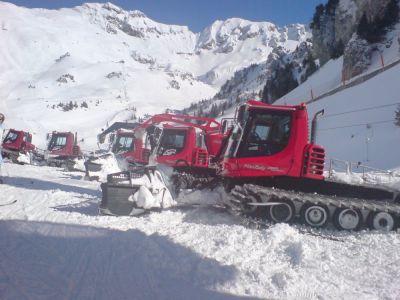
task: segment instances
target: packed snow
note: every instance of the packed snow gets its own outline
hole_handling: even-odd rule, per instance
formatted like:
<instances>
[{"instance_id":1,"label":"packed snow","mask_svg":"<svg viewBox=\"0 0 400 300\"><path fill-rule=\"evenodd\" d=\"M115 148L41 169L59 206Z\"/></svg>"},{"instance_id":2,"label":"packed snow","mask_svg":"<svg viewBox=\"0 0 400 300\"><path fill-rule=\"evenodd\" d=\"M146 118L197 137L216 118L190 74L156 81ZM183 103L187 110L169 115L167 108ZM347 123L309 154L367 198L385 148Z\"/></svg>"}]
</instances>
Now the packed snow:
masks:
<instances>
[{"instance_id":1,"label":"packed snow","mask_svg":"<svg viewBox=\"0 0 400 300\"><path fill-rule=\"evenodd\" d=\"M397 232L386 233L363 231L354 233L338 232L329 229L314 231L299 225L276 224L264 229L254 229L242 225L240 219L229 214L219 206L221 191L194 193L183 198L192 203L205 203L209 205L185 206L179 209L173 208L136 217L99 216L97 212L101 197L99 183L83 181L81 173L68 172L55 168L4 163L3 170L5 184L0 185L1 200L0 207L0 239L2 243L0 254L0 290L2 299L111 299L256 299L398 299L400 295L398 287L400 283L400 236Z\"/></svg>"}]
</instances>

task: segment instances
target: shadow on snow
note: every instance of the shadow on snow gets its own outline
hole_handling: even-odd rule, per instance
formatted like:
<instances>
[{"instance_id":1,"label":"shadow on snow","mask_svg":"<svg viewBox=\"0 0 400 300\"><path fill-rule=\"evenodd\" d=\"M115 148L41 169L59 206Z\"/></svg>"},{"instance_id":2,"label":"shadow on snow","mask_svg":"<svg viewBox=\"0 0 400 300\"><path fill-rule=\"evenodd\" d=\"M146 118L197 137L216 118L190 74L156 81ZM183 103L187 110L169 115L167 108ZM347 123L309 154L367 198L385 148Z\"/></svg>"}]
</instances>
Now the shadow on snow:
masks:
<instances>
[{"instance_id":1,"label":"shadow on snow","mask_svg":"<svg viewBox=\"0 0 400 300\"><path fill-rule=\"evenodd\" d=\"M101 198L101 192L99 189L98 191L91 189L72 185L68 185L60 183L50 181L21 177L6 177L3 184L17 187L21 187L26 189L37 190L58 190L66 192L74 193L85 194L95 197Z\"/></svg>"},{"instance_id":2,"label":"shadow on snow","mask_svg":"<svg viewBox=\"0 0 400 300\"><path fill-rule=\"evenodd\" d=\"M225 266L212 259L202 257L189 249L176 244L164 237L155 234L148 236L136 230L120 231L62 224L21 221L0 221L0 239L2 243L2 250L0 254L0 284L2 297L9 299L61 299L208 299L250 299L215 291L213 289L235 279L237 270L231 266Z\"/></svg>"}]
</instances>

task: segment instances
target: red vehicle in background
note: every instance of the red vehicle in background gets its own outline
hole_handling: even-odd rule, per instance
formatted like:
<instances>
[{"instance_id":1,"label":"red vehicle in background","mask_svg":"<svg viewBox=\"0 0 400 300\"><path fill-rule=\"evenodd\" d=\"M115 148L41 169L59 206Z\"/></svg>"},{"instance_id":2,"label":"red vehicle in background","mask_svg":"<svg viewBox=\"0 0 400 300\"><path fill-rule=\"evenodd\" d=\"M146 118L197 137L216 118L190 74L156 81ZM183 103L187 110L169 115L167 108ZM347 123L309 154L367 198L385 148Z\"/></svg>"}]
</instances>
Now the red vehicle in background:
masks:
<instances>
[{"instance_id":1,"label":"red vehicle in background","mask_svg":"<svg viewBox=\"0 0 400 300\"><path fill-rule=\"evenodd\" d=\"M7 157L13 160L13 162L17 162L20 154L24 154L31 153L35 150L36 146L32 144L32 134L28 132L20 130L10 129L4 139L2 145L2 151L5 157Z\"/></svg>"},{"instance_id":2,"label":"red vehicle in background","mask_svg":"<svg viewBox=\"0 0 400 300\"><path fill-rule=\"evenodd\" d=\"M152 117L140 126L136 131L143 129L147 131L146 142L146 149L150 143L150 147L157 163L164 164L176 168L192 172L196 169L196 172L206 172L210 171L210 162L219 152L224 135L221 131L221 124L212 118L190 116L186 115L172 114L160 114Z\"/></svg>"},{"instance_id":3,"label":"red vehicle in background","mask_svg":"<svg viewBox=\"0 0 400 300\"><path fill-rule=\"evenodd\" d=\"M221 124L212 118L198 117L168 113L153 116L141 124L119 122L115 123L98 136L99 143L104 143L106 135L110 134L112 144L111 151L112 153L121 155L128 163L136 165L148 165L150 155L152 151L156 162L174 167L179 166L183 167L188 166L193 167L208 168L210 158L215 157L219 150L223 137L220 133ZM95 165L94 160L88 164Z\"/></svg>"},{"instance_id":4,"label":"red vehicle in background","mask_svg":"<svg viewBox=\"0 0 400 300\"><path fill-rule=\"evenodd\" d=\"M67 160L75 159L82 156L81 150L77 142L77 136L76 132L75 135L71 132L60 132L54 131L48 136L49 140L45 157L47 164L59 167L65 164Z\"/></svg>"}]
</instances>

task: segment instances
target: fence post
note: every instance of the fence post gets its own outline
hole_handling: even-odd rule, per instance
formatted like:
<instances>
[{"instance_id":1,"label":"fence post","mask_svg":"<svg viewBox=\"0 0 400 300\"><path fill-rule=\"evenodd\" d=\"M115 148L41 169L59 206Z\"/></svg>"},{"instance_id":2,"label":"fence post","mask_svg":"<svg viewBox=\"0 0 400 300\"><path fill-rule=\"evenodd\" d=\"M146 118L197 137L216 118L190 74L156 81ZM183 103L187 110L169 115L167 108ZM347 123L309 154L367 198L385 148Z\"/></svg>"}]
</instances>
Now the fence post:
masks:
<instances>
[{"instance_id":1,"label":"fence post","mask_svg":"<svg viewBox=\"0 0 400 300\"><path fill-rule=\"evenodd\" d=\"M349 162L345 162L346 168L346 174L349 175L353 172L351 172L351 167Z\"/></svg>"},{"instance_id":2,"label":"fence post","mask_svg":"<svg viewBox=\"0 0 400 300\"><path fill-rule=\"evenodd\" d=\"M384 60L382 53L380 53L380 59L382 68L385 67Z\"/></svg>"}]
</instances>

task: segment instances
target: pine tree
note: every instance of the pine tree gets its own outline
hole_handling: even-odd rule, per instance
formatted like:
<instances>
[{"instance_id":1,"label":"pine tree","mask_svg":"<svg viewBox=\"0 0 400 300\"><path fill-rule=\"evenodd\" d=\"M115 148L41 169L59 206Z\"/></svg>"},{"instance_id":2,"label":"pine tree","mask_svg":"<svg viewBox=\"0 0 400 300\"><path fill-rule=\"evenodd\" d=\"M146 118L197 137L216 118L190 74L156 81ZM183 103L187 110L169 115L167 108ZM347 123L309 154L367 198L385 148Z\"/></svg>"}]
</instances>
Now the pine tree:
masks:
<instances>
[{"instance_id":1,"label":"pine tree","mask_svg":"<svg viewBox=\"0 0 400 300\"><path fill-rule=\"evenodd\" d=\"M329 14L334 14L337 6L338 6L339 2L339 0L329 0L325 7L326 12Z\"/></svg>"},{"instance_id":2,"label":"pine tree","mask_svg":"<svg viewBox=\"0 0 400 300\"><path fill-rule=\"evenodd\" d=\"M361 19L357 28L357 34L362 38L366 40L370 43L376 43L381 41L389 28L391 28L398 22L399 18L399 7L398 0L391 0L387 5L384 12L382 17L378 17L373 20L368 21L365 12Z\"/></svg>"},{"instance_id":3,"label":"pine tree","mask_svg":"<svg viewBox=\"0 0 400 300\"><path fill-rule=\"evenodd\" d=\"M357 28L357 33L361 38L366 39L367 35L368 37L369 28L370 26L365 13L364 13L360 20L360 21Z\"/></svg>"},{"instance_id":4,"label":"pine tree","mask_svg":"<svg viewBox=\"0 0 400 300\"><path fill-rule=\"evenodd\" d=\"M289 63L283 66L285 67L280 67L276 70L274 75L268 79L266 85L264 86L263 93L262 102L271 104L298 86L297 80L293 76L293 71L294 67L293 63Z\"/></svg>"},{"instance_id":5,"label":"pine tree","mask_svg":"<svg viewBox=\"0 0 400 300\"><path fill-rule=\"evenodd\" d=\"M323 14L325 9L323 4L319 4L316 8L313 18L313 19L310 25L310 28L315 29L320 29L320 19Z\"/></svg>"},{"instance_id":6,"label":"pine tree","mask_svg":"<svg viewBox=\"0 0 400 300\"><path fill-rule=\"evenodd\" d=\"M342 40L339 40L334 46L332 50L331 51L331 55L330 53L331 58L336 59L343 55L344 53L344 44Z\"/></svg>"},{"instance_id":7,"label":"pine tree","mask_svg":"<svg viewBox=\"0 0 400 300\"><path fill-rule=\"evenodd\" d=\"M264 87L262 91L262 95L261 100L263 103L267 103L268 105L269 101L269 97L268 82L267 83Z\"/></svg>"},{"instance_id":8,"label":"pine tree","mask_svg":"<svg viewBox=\"0 0 400 300\"><path fill-rule=\"evenodd\" d=\"M305 75L303 81L304 81L316 71L317 71L318 67L315 62L315 60L310 50L308 50L308 52L303 62L303 67L306 68Z\"/></svg>"},{"instance_id":9,"label":"pine tree","mask_svg":"<svg viewBox=\"0 0 400 300\"><path fill-rule=\"evenodd\" d=\"M400 127L400 106L399 104L397 111L395 113L395 122L394 124L399 127Z\"/></svg>"},{"instance_id":10,"label":"pine tree","mask_svg":"<svg viewBox=\"0 0 400 300\"><path fill-rule=\"evenodd\" d=\"M383 27L390 28L394 26L397 23L399 19L399 0L391 0L386 7L383 19L382 20L380 25Z\"/></svg>"}]
</instances>

